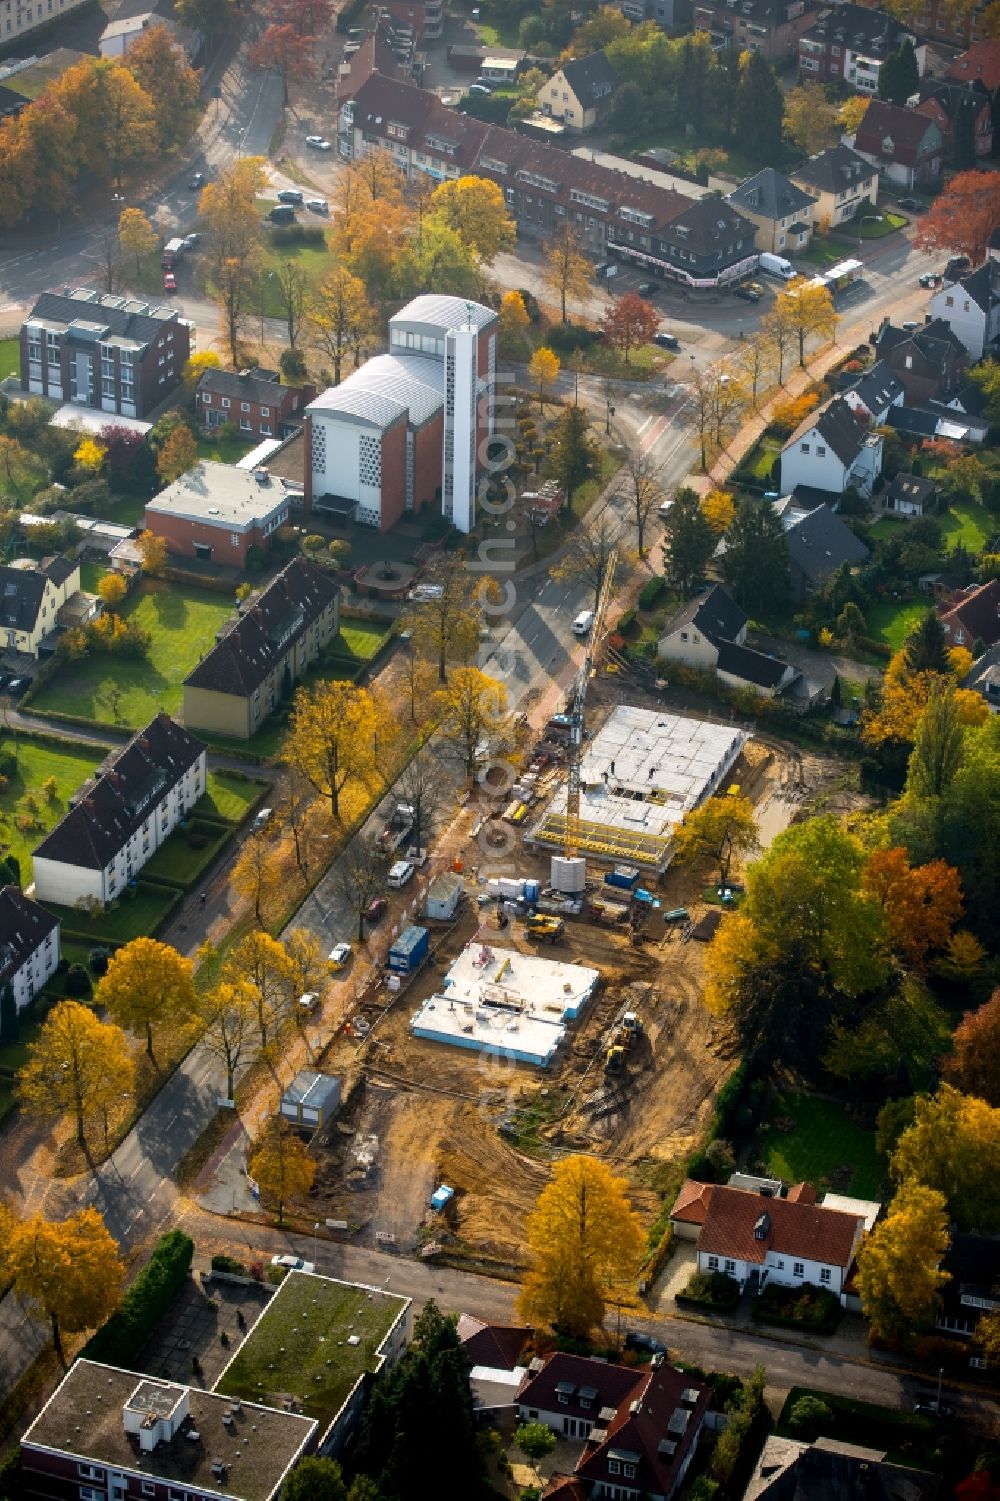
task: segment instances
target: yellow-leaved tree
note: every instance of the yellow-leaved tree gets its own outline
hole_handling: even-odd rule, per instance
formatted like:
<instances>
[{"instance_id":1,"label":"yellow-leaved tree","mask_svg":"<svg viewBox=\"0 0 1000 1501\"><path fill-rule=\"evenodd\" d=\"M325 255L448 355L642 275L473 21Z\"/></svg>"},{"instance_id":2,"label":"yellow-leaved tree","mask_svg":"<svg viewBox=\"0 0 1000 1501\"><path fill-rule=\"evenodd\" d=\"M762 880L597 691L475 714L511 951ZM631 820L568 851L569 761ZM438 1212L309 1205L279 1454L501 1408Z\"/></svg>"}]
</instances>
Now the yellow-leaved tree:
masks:
<instances>
[{"instance_id":1,"label":"yellow-leaved tree","mask_svg":"<svg viewBox=\"0 0 1000 1501\"><path fill-rule=\"evenodd\" d=\"M461 241L482 262L490 263L500 251L510 249L514 243L516 225L507 208L502 189L490 180L473 176L464 176L441 183L432 194L429 206L429 216L446 225L457 233Z\"/></svg>"},{"instance_id":2,"label":"yellow-leaved tree","mask_svg":"<svg viewBox=\"0 0 1000 1501\"><path fill-rule=\"evenodd\" d=\"M273 1204L277 1210L279 1225L283 1223L283 1212L287 1202L307 1195L312 1185L315 1174L315 1165L304 1144L282 1118L276 1116L266 1128L249 1163L250 1176L257 1181L263 1201Z\"/></svg>"},{"instance_id":3,"label":"yellow-leaved tree","mask_svg":"<svg viewBox=\"0 0 1000 1501\"><path fill-rule=\"evenodd\" d=\"M267 1048L271 1033L287 1015L296 996L299 971L295 960L282 942L259 928L250 931L227 953L221 979L229 985L240 988L250 998L262 1050Z\"/></svg>"},{"instance_id":4,"label":"yellow-leaved tree","mask_svg":"<svg viewBox=\"0 0 1000 1501\"><path fill-rule=\"evenodd\" d=\"M283 757L322 797L328 799L333 820L339 820L341 813L341 797L347 787L355 782L367 787L375 786L379 774L378 759L379 732L382 728L376 702L370 692L347 681L326 680L297 690L288 733L284 742Z\"/></svg>"},{"instance_id":5,"label":"yellow-leaved tree","mask_svg":"<svg viewBox=\"0 0 1000 1501\"><path fill-rule=\"evenodd\" d=\"M114 1023L100 1021L90 1007L68 1000L58 1003L47 1016L36 1039L28 1045L28 1059L17 1074L16 1095L24 1107L40 1115L59 1116L70 1112L75 1117L77 1141L83 1147L87 1121L108 1112L115 1100L133 1089L134 1066L123 1031Z\"/></svg>"},{"instance_id":6,"label":"yellow-leaved tree","mask_svg":"<svg viewBox=\"0 0 1000 1501\"><path fill-rule=\"evenodd\" d=\"M261 830L250 835L245 841L231 872L231 882L236 891L253 902L255 920L259 928L263 925L263 910L276 896L281 889L284 881L284 875L273 845L265 832Z\"/></svg>"},{"instance_id":7,"label":"yellow-leaved tree","mask_svg":"<svg viewBox=\"0 0 1000 1501\"><path fill-rule=\"evenodd\" d=\"M557 381L560 370L560 362L558 356L549 348L541 346L533 354L528 366L528 376L538 389L540 410L544 411L544 401L547 390Z\"/></svg>"},{"instance_id":8,"label":"yellow-leaved tree","mask_svg":"<svg viewBox=\"0 0 1000 1501\"><path fill-rule=\"evenodd\" d=\"M890 1162L893 1179L901 1184L918 1183L941 1193L946 1199L950 1215L961 1228L995 1235L1000 1229L1000 1181L996 1169L1000 1156L1000 1111L983 1100L963 1093L944 1083L932 1098L917 1098L913 1123L900 1136Z\"/></svg>"},{"instance_id":9,"label":"yellow-leaved tree","mask_svg":"<svg viewBox=\"0 0 1000 1501\"><path fill-rule=\"evenodd\" d=\"M521 292L510 290L503 295L499 310L501 337L506 344L518 346L531 323Z\"/></svg>"},{"instance_id":10,"label":"yellow-leaved tree","mask_svg":"<svg viewBox=\"0 0 1000 1501\"><path fill-rule=\"evenodd\" d=\"M152 576L156 576L162 573L166 563L167 551L165 540L148 529L143 531L137 539L135 545L139 554L144 572Z\"/></svg>"},{"instance_id":11,"label":"yellow-leaved tree","mask_svg":"<svg viewBox=\"0 0 1000 1501\"><path fill-rule=\"evenodd\" d=\"M185 387L190 391L196 386L202 375L208 371L221 368L221 361L219 356L215 351L203 350L192 354L185 363L182 374Z\"/></svg>"},{"instance_id":12,"label":"yellow-leaved tree","mask_svg":"<svg viewBox=\"0 0 1000 1501\"><path fill-rule=\"evenodd\" d=\"M461 756L467 776L471 779L476 771L479 751L489 745L491 754L508 732L507 697L503 684L474 667L461 667L453 671L447 687L439 691L436 697L440 718L440 732Z\"/></svg>"},{"instance_id":13,"label":"yellow-leaved tree","mask_svg":"<svg viewBox=\"0 0 1000 1501\"><path fill-rule=\"evenodd\" d=\"M940 1290L950 1277L938 1266L949 1244L947 1208L942 1193L914 1181L902 1185L890 1204L885 1218L863 1242L857 1255L857 1282L863 1309L875 1337L902 1338L932 1326Z\"/></svg>"},{"instance_id":14,"label":"yellow-leaved tree","mask_svg":"<svg viewBox=\"0 0 1000 1501\"><path fill-rule=\"evenodd\" d=\"M98 594L103 603L110 609L115 609L124 599L127 593L127 585L123 577L118 573L109 570L99 579L97 587Z\"/></svg>"},{"instance_id":15,"label":"yellow-leaved tree","mask_svg":"<svg viewBox=\"0 0 1000 1501\"><path fill-rule=\"evenodd\" d=\"M16 1293L50 1323L55 1351L64 1369L66 1364L61 1335L95 1328L111 1314L119 1301L125 1271L116 1243L97 1210L88 1207L62 1221L50 1222L37 1215L14 1225L8 1237L4 1265Z\"/></svg>"},{"instance_id":16,"label":"yellow-leaved tree","mask_svg":"<svg viewBox=\"0 0 1000 1501\"><path fill-rule=\"evenodd\" d=\"M130 941L111 956L106 973L99 982L95 998L122 1027L145 1034L147 1055L155 1063L153 1047L153 1025L184 1026L195 1016L196 1007L192 962L170 945L144 936Z\"/></svg>"},{"instance_id":17,"label":"yellow-leaved tree","mask_svg":"<svg viewBox=\"0 0 1000 1501\"><path fill-rule=\"evenodd\" d=\"M234 1099L235 1074L249 1044L256 1018L255 993L249 981L224 979L218 985L204 993L199 1000L199 1009L206 1028L200 1043L226 1068L227 1088L226 1099Z\"/></svg>"},{"instance_id":18,"label":"yellow-leaved tree","mask_svg":"<svg viewBox=\"0 0 1000 1501\"><path fill-rule=\"evenodd\" d=\"M711 489L702 499L701 510L714 534L718 536L726 532L732 524L736 513L734 500L731 493L718 489Z\"/></svg>"},{"instance_id":19,"label":"yellow-leaved tree","mask_svg":"<svg viewBox=\"0 0 1000 1501\"><path fill-rule=\"evenodd\" d=\"M675 847L676 859L683 861L710 855L718 869L720 885L728 882L734 856L754 852L759 846L757 825L754 816L754 805L748 797L724 795L707 799L700 807L687 813L675 833Z\"/></svg>"},{"instance_id":20,"label":"yellow-leaved tree","mask_svg":"<svg viewBox=\"0 0 1000 1501\"><path fill-rule=\"evenodd\" d=\"M92 437L87 437L80 442L73 454L74 463L80 468L88 471L92 474L98 474L103 466L107 452L107 447Z\"/></svg>"},{"instance_id":21,"label":"yellow-leaved tree","mask_svg":"<svg viewBox=\"0 0 1000 1501\"><path fill-rule=\"evenodd\" d=\"M541 1193L526 1230L533 1263L517 1299L518 1314L529 1324L557 1329L561 1333L584 1336L602 1323L607 1299L622 1294L638 1273L646 1246L640 1219L629 1204L626 1179L614 1176L607 1164L587 1155L573 1155L554 1165L552 1180Z\"/></svg>"}]
</instances>

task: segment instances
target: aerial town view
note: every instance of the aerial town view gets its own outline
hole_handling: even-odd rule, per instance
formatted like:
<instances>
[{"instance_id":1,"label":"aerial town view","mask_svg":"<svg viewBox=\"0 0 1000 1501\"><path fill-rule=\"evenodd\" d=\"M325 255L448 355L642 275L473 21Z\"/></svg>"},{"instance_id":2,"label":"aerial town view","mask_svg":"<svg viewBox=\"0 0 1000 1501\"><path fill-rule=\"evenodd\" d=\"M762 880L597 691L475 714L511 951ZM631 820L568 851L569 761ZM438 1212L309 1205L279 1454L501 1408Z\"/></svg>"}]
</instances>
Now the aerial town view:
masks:
<instances>
[{"instance_id":1,"label":"aerial town view","mask_svg":"<svg viewBox=\"0 0 1000 1501\"><path fill-rule=\"evenodd\" d=\"M1000 0L0 0L0 1501L1000 1501Z\"/></svg>"}]
</instances>

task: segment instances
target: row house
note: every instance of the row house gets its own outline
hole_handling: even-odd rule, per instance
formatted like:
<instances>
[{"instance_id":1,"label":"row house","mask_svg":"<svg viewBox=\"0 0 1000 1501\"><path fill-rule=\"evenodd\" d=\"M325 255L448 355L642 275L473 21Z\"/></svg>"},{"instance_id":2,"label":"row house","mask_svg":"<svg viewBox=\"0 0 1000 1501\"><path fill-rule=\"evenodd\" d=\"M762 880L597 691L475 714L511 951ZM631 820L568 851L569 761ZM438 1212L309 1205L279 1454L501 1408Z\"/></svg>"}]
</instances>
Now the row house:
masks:
<instances>
[{"instance_id":1,"label":"row house","mask_svg":"<svg viewBox=\"0 0 1000 1501\"><path fill-rule=\"evenodd\" d=\"M807 5L804 0L696 0L693 19L695 29L709 32L715 47L733 47L758 53L768 61L782 62L797 55L800 40L822 13L818 6Z\"/></svg>"},{"instance_id":2,"label":"row house","mask_svg":"<svg viewBox=\"0 0 1000 1501\"><path fill-rule=\"evenodd\" d=\"M278 372L258 369L236 371L206 370L200 378L195 393L196 410L202 422L209 430L231 423L238 428L242 437L263 439L287 437L301 424L303 409L316 394L314 386L282 385Z\"/></svg>"},{"instance_id":3,"label":"row house","mask_svg":"<svg viewBox=\"0 0 1000 1501\"><path fill-rule=\"evenodd\" d=\"M25 1008L57 971L60 957L60 927L58 919L37 903L25 896L17 886L10 884L0 887L0 991L9 986L18 1012Z\"/></svg>"},{"instance_id":4,"label":"row house","mask_svg":"<svg viewBox=\"0 0 1000 1501\"><path fill-rule=\"evenodd\" d=\"M620 172L604 164L450 110L434 96L411 86L395 84L373 73L341 111L338 143L341 156L355 160L372 151L389 151L405 175L424 173L439 181L473 173L492 181L502 188L508 208L521 229L544 237L562 222L570 222L592 255L617 259L693 288L710 289L736 281L756 269L755 226L725 201L707 197L697 201L654 182Z\"/></svg>"},{"instance_id":5,"label":"row house","mask_svg":"<svg viewBox=\"0 0 1000 1501\"><path fill-rule=\"evenodd\" d=\"M916 45L915 35L888 14L864 6L847 3L835 5L816 20L800 39L798 47L799 70L804 79L818 83L844 82L853 90L868 95L876 95L882 63L907 39Z\"/></svg>"},{"instance_id":6,"label":"row house","mask_svg":"<svg viewBox=\"0 0 1000 1501\"><path fill-rule=\"evenodd\" d=\"M162 711L81 790L73 806L36 848L32 857L36 898L70 907L82 900L94 899L103 906L120 896L206 791L206 746Z\"/></svg>"},{"instance_id":7,"label":"row house","mask_svg":"<svg viewBox=\"0 0 1000 1501\"><path fill-rule=\"evenodd\" d=\"M330 572L301 557L293 559L257 597L241 606L239 614L184 681L184 722L190 728L240 739L250 739L280 704L290 699L292 689L339 630L340 589Z\"/></svg>"},{"instance_id":8,"label":"row house","mask_svg":"<svg viewBox=\"0 0 1000 1501\"><path fill-rule=\"evenodd\" d=\"M58 401L75 403L108 413L142 419L178 387L191 350L191 327L173 307L75 287L63 293L47 292L37 299L20 332L20 389Z\"/></svg>"}]
</instances>

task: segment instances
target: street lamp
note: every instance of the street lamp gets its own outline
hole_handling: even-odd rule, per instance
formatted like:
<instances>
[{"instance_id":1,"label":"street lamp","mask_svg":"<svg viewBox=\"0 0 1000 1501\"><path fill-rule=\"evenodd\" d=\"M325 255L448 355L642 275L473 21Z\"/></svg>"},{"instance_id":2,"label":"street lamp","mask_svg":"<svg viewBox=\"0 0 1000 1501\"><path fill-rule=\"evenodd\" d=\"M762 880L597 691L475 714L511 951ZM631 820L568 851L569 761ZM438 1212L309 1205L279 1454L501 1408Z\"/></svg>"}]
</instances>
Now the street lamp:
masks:
<instances>
[{"instance_id":1,"label":"street lamp","mask_svg":"<svg viewBox=\"0 0 1000 1501\"><path fill-rule=\"evenodd\" d=\"M606 399L606 434L611 435L611 421L616 412L616 408L609 395Z\"/></svg>"},{"instance_id":2,"label":"street lamp","mask_svg":"<svg viewBox=\"0 0 1000 1501\"><path fill-rule=\"evenodd\" d=\"M274 278L274 271L269 271L261 281L260 325L260 342L263 346L264 338L265 298L266 284Z\"/></svg>"},{"instance_id":3,"label":"street lamp","mask_svg":"<svg viewBox=\"0 0 1000 1501\"><path fill-rule=\"evenodd\" d=\"M317 1249L317 1236L320 1226L319 1222L315 1222L313 1228L313 1264L316 1265Z\"/></svg>"}]
</instances>

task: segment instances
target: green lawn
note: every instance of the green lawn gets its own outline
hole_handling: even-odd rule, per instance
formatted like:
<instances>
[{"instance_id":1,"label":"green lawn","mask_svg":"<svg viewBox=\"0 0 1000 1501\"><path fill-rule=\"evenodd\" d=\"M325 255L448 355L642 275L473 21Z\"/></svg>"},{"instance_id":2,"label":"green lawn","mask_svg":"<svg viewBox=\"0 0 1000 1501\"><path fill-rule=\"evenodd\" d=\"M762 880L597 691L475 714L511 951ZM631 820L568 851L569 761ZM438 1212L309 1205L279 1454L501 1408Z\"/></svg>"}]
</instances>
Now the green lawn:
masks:
<instances>
[{"instance_id":1,"label":"green lawn","mask_svg":"<svg viewBox=\"0 0 1000 1501\"><path fill-rule=\"evenodd\" d=\"M338 1282L322 1281L307 1274L292 1272L284 1281L214 1389L224 1395L277 1405L281 1394L300 1397L305 1414L319 1420L321 1432L328 1426L362 1374L377 1368L376 1351L404 1305L399 1297L382 1291L369 1294Z\"/></svg>"},{"instance_id":2,"label":"green lawn","mask_svg":"<svg viewBox=\"0 0 1000 1501\"><path fill-rule=\"evenodd\" d=\"M115 501L112 505L108 507L101 519L129 528L143 525L145 516L145 509L146 503L144 499L133 497L124 497Z\"/></svg>"},{"instance_id":3,"label":"green lawn","mask_svg":"<svg viewBox=\"0 0 1000 1501\"><path fill-rule=\"evenodd\" d=\"M0 791L0 835L5 851L16 856L20 864L24 885L31 879L31 851L67 811L69 799L104 757L100 747L75 747L59 748L22 736L4 735L0 740L0 754L16 751L18 770ZM41 784L51 776L56 778L56 796L49 801L41 792ZM33 792L38 802L37 812L31 814L23 807L25 796ZM19 830L16 822L20 813L34 819L33 827Z\"/></svg>"},{"instance_id":4,"label":"green lawn","mask_svg":"<svg viewBox=\"0 0 1000 1501\"><path fill-rule=\"evenodd\" d=\"M739 467L738 476L754 479L760 483L765 484L770 480L775 459L780 456L782 448L781 441L775 438L762 437L752 451L741 463Z\"/></svg>"},{"instance_id":5,"label":"green lawn","mask_svg":"<svg viewBox=\"0 0 1000 1501\"><path fill-rule=\"evenodd\" d=\"M234 825L241 823L245 818L266 784L259 780L246 780L221 772L209 771L207 779L207 791L194 810L194 814L203 813L212 815Z\"/></svg>"},{"instance_id":6,"label":"green lawn","mask_svg":"<svg viewBox=\"0 0 1000 1501\"><path fill-rule=\"evenodd\" d=\"M903 227L909 222L905 215L886 211L879 215L865 217L858 227L860 238L867 240L883 237Z\"/></svg>"},{"instance_id":7,"label":"green lawn","mask_svg":"<svg viewBox=\"0 0 1000 1501\"><path fill-rule=\"evenodd\" d=\"M350 657L369 662L379 651L389 632L384 622L351 619L342 622L338 634L330 643L331 655Z\"/></svg>"},{"instance_id":8,"label":"green lawn","mask_svg":"<svg viewBox=\"0 0 1000 1501\"><path fill-rule=\"evenodd\" d=\"M19 373L20 365L20 342L18 337L0 339L0 379L4 379L9 375Z\"/></svg>"},{"instance_id":9,"label":"green lawn","mask_svg":"<svg viewBox=\"0 0 1000 1501\"><path fill-rule=\"evenodd\" d=\"M882 641L894 650L899 650L912 627L926 614L930 606L928 601L895 602L883 601L869 608L866 613L867 635L873 639Z\"/></svg>"},{"instance_id":10,"label":"green lawn","mask_svg":"<svg viewBox=\"0 0 1000 1501\"><path fill-rule=\"evenodd\" d=\"M886 540L899 534L901 529L906 527L908 523L900 518L890 515L885 515L868 527L868 537L876 541Z\"/></svg>"},{"instance_id":11,"label":"green lawn","mask_svg":"<svg viewBox=\"0 0 1000 1501\"><path fill-rule=\"evenodd\" d=\"M249 440L237 434L220 437L210 437L203 433L198 436L197 450L199 459L208 460L230 465L234 465L259 442L255 436Z\"/></svg>"},{"instance_id":12,"label":"green lawn","mask_svg":"<svg viewBox=\"0 0 1000 1501\"><path fill-rule=\"evenodd\" d=\"M767 1173L791 1183L807 1181L817 1188L832 1187L828 1176L837 1169L848 1167L854 1170L848 1182L836 1176L836 1191L875 1200L882 1195L887 1174L886 1164L876 1151L873 1132L863 1128L850 1119L844 1107L834 1102L791 1092L783 1092L776 1097L769 1123L762 1128L756 1144L756 1155L763 1161ZM795 1122L794 1131L781 1130L774 1122L789 1119Z\"/></svg>"},{"instance_id":13,"label":"green lawn","mask_svg":"<svg viewBox=\"0 0 1000 1501\"><path fill-rule=\"evenodd\" d=\"M973 553L981 552L987 541L998 530L996 520L985 507L975 502L953 503L938 519L943 531L946 546L952 548L960 543Z\"/></svg>"},{"instance_id":14,"label":"green lawn","mask_svg":"<svg viewBox=\"0 0 1000 1501\"><path fill-rule=\"evenodd\" d=\"M95 593L100 579L109 571L108 567L105 563L88 560L81 561L81 589L86 592Z\"/></svg>"},{"instance_id":15,"label":"green lawn","mask_svg":"<svg viewBox=\"0 0 1000 1501\"><path fill-rule=\"evenodd\" d=\"M845 246L841 244L833 244L825 236L815 235L807 249L796 251L795 259L823 267L834 264L845 258Z\"/></svg>"},{"instance_id":16,"label":"green lawn","mask_svg":"<svg viewBox=\"0 0 1000 1501\"><path fill-rule=\"evenodd\" d=\"M216 858L222 847L231 836L231 829L220 829L218 825L203 823L194 818L189 829L175 829L143 868L143 874L153 880L179 884L187 888L193 886ZM193 836L206 841L201 848L192 848L190 841Z\"/></svg>"},{"instance_id":17,"label":"green lawn","mask_svg":"<svg viewBox=\"0 0 1000 1501\"><path fill-rule=\"evenodd\" d=\"M484 46L508 48L516 48L517 42L519 21L517 16L504 14L494 16L490 22L477 22L476 27L480 42Z\"/></svg>"},{"instance_id":18,"label":"green lawn","mask_svg":"<svg viewBox=\"0 0 1000 1501\"><path fill-rule=\"evenodd\" d=\"M132 728L143 727L161 708L174 715L181 708L183 679L214 642L217 631L233 610L227 596L173 582L146 580L125 604L124 615L136 614L142 625L152 633L153 643L147 659L129 659L98 654L63 667L43 688L31 705L35 708L69 714L108 723L115 722L107 690L115 683L123 691L119 706L119 722Z\"/></svg>"},{"instance_id":19,"label":"green lawn","mask_svg":"<svg viewBox=\"0 0 1000 1501\"><path fill-rule=\"evenodd\" d=\"M175 903L178 893L167 888L147 885L141 879L133 895L122 900L117 907L99 914L93 920L75 909L48 902L42 905L58 917L63 927L79 933L97 945L104 941L125 943L136 937L153 935L162 921Z\"/></svg>"}]
</instances>

